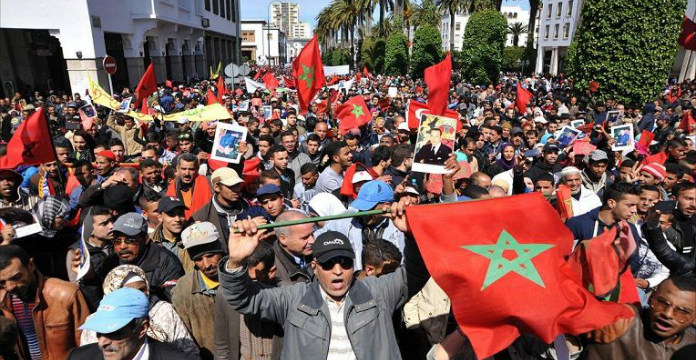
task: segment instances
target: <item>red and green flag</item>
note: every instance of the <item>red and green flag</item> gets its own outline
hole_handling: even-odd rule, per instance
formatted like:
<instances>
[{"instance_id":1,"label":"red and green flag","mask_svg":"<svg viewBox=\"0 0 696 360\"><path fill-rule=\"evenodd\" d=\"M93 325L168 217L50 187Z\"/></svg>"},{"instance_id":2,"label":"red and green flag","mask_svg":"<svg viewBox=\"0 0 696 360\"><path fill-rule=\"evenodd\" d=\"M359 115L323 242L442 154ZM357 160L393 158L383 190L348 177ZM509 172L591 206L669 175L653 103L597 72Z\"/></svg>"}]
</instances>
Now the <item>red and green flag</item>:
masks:
<instances>
[{"instance_id":1,"label":"red and green flag","mask_svg":"<svg viewBox=\"0 0 696 360\"><path fill-rule=\"evenodd\" d=\"M449 91L451 83L452 65L450 54L448 52L444 60L439 63L429 67L424 70L424 80L428 87L428 106L432 114L440 116L444 115L448 107L449 99Z\"/></svg>"},{"instance_id":2,"label":"red and green flag","mask_svg":"<svg viewBox=\"0 0 696 360\"><path fill-rule=\"evenodd\" d=\"M295 83L299 101L300 111L306 111L311 101L319 90L323 87L326 81L323 70L323 66L321 60L321 56L318 45L318 40L316 34L305 46L293 62L293 70L292 74L296 81Z\"/></svg>"},{"instance_id":3,"label":"red and green flag","mask_svg":"<svg viewBox=\"0 0 696 360\"><path fill-rule=\"evenodd\" d=\"M432 277L451 299L453 312L460 328L468 337L478 358L482 359L493 355L509 346L523 333L532 334L549 344L560 334L580 334L612 324L620 319L635 316L628 306L611 302L601 302L583 287L583 283L564 258L570 251L574 237L560 220L553 208L538 192L488 200L409 207L406 214L408 222ZM461 215L466 213L466 219L479 219L467 222Z\"/></svg>"},{"instance_id":4,"label":"red and green flag","mask_svg":"<svg viewBox=\"0 0 696 360\"><path fill-rule=\"evenodd\" d=\"M354 128L357 128L368 123L371 119L371 114L367 105L362 95L358 95L351 98L336 109L336 116L339 120L339 129L342 135Z\"/></svg>"}]
</instances>

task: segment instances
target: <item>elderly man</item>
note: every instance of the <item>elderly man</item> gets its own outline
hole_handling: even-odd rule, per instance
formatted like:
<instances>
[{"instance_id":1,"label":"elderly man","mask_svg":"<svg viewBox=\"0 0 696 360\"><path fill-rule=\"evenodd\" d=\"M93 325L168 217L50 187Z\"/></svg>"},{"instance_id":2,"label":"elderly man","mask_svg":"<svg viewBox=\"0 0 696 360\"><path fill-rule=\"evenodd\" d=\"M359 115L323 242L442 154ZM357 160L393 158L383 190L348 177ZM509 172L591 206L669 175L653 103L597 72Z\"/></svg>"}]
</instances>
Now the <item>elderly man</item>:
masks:
<instances>
[{"instance_id":1,"label":"elderly man","mask_svg":"<svg viewBox=\"0 0 696 360\"><path fill-rule=\"evenodd\" d=\"M308 223L276 228L276 235L278 239L273 245L273 250L275 254L276 276L281 285L291 285L295 283L310 283L313 277L313 273L309 265L311 261L312 245L314 242L314 224ZM304 212L292 209L286 211L276 219L279 222L304 219L308 217Z\"/></svg>"},{"instance_id":2,"label":"elderly man","mask_svg":"<svg viewBox=\"0 0 696 360\"><path fill-rule=\"evenodd\" d=\"M86 301L76 285L56 278L44 277L37 269L33 259L22 249L15 245L2 245L0 249L0 308L2 316L14 322L22 336L18 337L16 347L20 359L65 359L71 350L78 345L81 333L77 326L83 323L89 313Z\"/></svg>"},{"instance_id":3,"label":"elderly man","mask_svg":"<svg viewBox=\"0 0 696 360\"><path fill-rule=\"evenodd\" d=\"M125 286L104 297L98 310L80 328L97 332L97 342L77 348L70 353L69 360L129 359L156 359L179 360L188 359L185 355L167 344L159 342L147 336L149 325L148 313L150 306L148 298L142 291Z\"/></svg>"},{"instance_id":4,"label":"elderly man","mask_svg":"<svg viewBox=\"0 0 696 360\"><path fill-rule=\"evenodd\" d=\"M562 182L570 188L571 196L571 205L573 212L572 216L577 216L582 215L602 205L600 198L594 193L582 185L582 172L576 167L569 166L563 169L560 173Z\"/></svg>"}]
</instances>

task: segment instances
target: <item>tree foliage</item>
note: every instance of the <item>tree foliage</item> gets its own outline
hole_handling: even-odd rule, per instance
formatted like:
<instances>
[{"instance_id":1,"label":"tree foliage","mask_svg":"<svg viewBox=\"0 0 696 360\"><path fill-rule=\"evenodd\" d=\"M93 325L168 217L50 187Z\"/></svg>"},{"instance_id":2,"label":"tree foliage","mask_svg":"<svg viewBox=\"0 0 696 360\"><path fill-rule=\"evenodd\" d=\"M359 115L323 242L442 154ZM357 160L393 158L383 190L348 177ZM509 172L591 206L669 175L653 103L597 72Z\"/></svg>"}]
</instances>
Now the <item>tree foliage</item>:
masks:
<instances>
[{"instance_id":1,"label":"tree foliage","mask_svg":"<svg viewBox=\"0 0 696 360\"><path fill-rule=\"evenodd\" d=\"M469 19L465 31L461 56L461 68L464 78L469 79L472 83L479 84L487 84L497 82L501 67L503 56L503 51L506 39L507 29L507 20L500 12L493 10L484 10L473 13Z\"/></svg>"},{"instance_id":2,"label":"tree foliage","mask_svg":"<svg viewBox=\"0 0 696 360\"><path fill-rule=\"evenodd\" d=\"M404 75L407 73L409 60L408 53L408 38L400 31L393 31L386 40L386 44L384 66L384 72L389 75Z\"/></svg>"},{"instance_id":3,"label":"tree foliage","mask_svg":"<svg viewBox=\"0 0 696 360\"><path fill-rule=\"evenodd\" d=\"M503 51L503 56L501 66L503 71L510 71L519 72L523 66L521 62L525 53L525 47L512 46L514 47L505 47Z\"/></svg>"},{"instance_id":4,"label":"tree foliage","mask_svg":"<svg viewBox=\"0 0 696 360\"><path fill-rule=\"evenodd\" d=\"M413 78L422 78L424 69L442 60L440 55L442 47L440 32L437 27L430 25L422 25L416 30L414 36L410 69Z\"/></svg>"},{"instance_id":5,"label":"tree foliage","mask_svg":"<svg viewBox=\"0 0 696 360\"><path fill-rule=\"evenodd\" d=\"M328 66L345 65L350 64L351 59L350 54L350 49L333 48L329 48L322 56L322 60L323 64Z\"/></svg>"},{"instance_id":6,"label":"tree foliage","mask_svg":"<svg viewBox=\"0 0 696 360\"><path fill-rule=\"evenodd\" d=\"M430 25L437 26L440 24L441 18L434 0L423 0L418 4L413 4L413 14L411 18L411 23L415 26Z\"/></svg>"},{"instance_id":7,"label":"tree foliage","mask_svg":"<svg viewBox=\"0 0 696 360\"><path fill-rule=\"evenodd\" d=\"M379 74L384 73L385 69L386 40L378 37L375 41L372 51L372 56L374 67L374 72Z\"/></svg>"},{"instance_id":8,"label":"tree foliage","mask_svg":"<svg viewBox=\"0 0 696 360\"><path fill-rule=\"evenodd\" d=\"M677 49L677 37L680 31L680 24L685 12L686 0L585 0L583 7L583 21L568 52L566 64L563 70L574 79L576 91L584 92L593 79L600 85L596 95L599 99L612 98L625 103L642 104L655 98L659 93L671 68Z\"/></svg>"}]
</instances>

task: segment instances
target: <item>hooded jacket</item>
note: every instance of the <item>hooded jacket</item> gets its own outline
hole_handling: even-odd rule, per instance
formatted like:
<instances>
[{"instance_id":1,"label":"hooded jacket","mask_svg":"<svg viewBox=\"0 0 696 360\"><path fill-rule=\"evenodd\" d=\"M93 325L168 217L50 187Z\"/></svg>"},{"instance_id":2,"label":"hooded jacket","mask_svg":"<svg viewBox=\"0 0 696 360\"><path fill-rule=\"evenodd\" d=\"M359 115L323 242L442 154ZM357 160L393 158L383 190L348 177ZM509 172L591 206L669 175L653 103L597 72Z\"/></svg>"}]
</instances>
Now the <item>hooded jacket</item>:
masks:
<instances>
[{"instance_id":1,"label":"hooded jacket","mask_svg":"<svg viewBox=\"0 0 696 360\"><path fill-rule=\"evenodd\" d=\"M653 103L646 103L643 110L644 115L638 123L638 129L641 131L645 130L648 131L652 131L654 127L655 123L655 117L656 105Z\"/></svg>"}]
</instances>

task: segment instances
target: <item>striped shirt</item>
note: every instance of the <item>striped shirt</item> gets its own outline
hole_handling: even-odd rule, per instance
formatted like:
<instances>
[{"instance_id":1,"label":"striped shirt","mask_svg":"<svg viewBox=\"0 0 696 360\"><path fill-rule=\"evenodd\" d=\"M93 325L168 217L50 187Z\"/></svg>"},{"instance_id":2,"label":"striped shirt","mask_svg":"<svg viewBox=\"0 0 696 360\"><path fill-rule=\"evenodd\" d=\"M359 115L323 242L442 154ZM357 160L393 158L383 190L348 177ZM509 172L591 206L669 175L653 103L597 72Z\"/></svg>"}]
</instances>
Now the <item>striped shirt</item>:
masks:
<instances>
[{"instance_id":1,"label":"striped shirt","mask_svg":"<svg viewBox=\"0 0 696 360\"><path fill-rule=\"evenodd\" d=\"M12 302L12 309L19 328L26 341L29 351L32 360L41 360L41 351L33 320L32 311L36 305L36 301L29 302L25 302L13 295L11 296Z\"/></svg>"},{"instance_id":2,"label":"striped shirt","mask_svg":"<svg viewBox=\"0 0 696 360\"><path fill-rule=\"evenodd\" d=\"M331 326L329 348L327 360L356 360L347 332L344 321L345 303L345 296L340 303L335 301L320 287L321 293L328 307L331 318Z\"/></svg>"}]
</instances>

